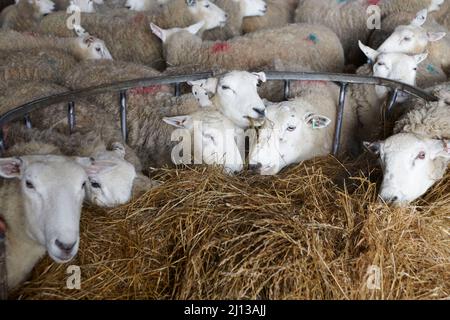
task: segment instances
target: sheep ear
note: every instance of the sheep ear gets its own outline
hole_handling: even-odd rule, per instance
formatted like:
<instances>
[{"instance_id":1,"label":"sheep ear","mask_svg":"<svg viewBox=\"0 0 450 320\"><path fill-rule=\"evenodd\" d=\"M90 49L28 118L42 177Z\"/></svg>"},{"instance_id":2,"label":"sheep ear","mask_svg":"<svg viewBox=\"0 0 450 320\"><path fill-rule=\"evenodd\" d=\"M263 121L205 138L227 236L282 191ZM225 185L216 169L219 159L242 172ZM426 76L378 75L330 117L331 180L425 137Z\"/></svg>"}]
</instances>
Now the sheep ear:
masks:
<instances>
[{"instance_id":1,"label":"sheep ear","mask_svg":"<svg viewBox=\"0 0 450 320\"><path fill-rule=\"evenodd\" d=\"M312 113L306 113L304 117L304 121L306 125L307 125L313 129L322 129L327 127L331 124L332 120L325 116Z\"/></svg>"},{"instance_id":2,"label":"sheep ear","mask_svg":"<svg viewBox=\"0 0 450 320\"><path fill-rule=\"evenodd\" d=\"M161 28L153 23L150 23L150 27L153 33L160 39L164 42L166 41L167 37L167 30L165 30Z\"/></svg>"},{"instance_id":3,"label":"sheep ear","mask_svg":"<svg viewBox=\"0 0 450 320\"><path fill-rule=\"evenodd\" d=\"M164 122L177 128L186 129L188 125L188 123L191 117L187 115L185 116L180 116L168 117L164 117L163 120Z\"/></svg>"},{"instance_id":4,"label":"sheep ear","mask_svg":"<svg viewBox=\"0 0 450 320\"><path fill-rule=\"evenodd\" d=\"M417 65L424 61L428 56L428 52L425 53L417 55L414 55L413 57L415 60L417 64Z\"/></svg>"},{"instance_id":5,"label":"sheep ear","mask_svg":"<svg viewBox=\"0 0 450 320\"><path fill-rule=\"evenodd\" d=\"M359 46L361 50L366 56L369 59L373 62L375 61L379 54L379 52L369 47L364 45L360 40L359 42Z\"/></svg>"},{"instance_id":6,"label":"sheep ear","mask_svg":"<svg viewBox=\"0 0 450 320\"><path fill-rule=\"evenodd\" d=\"M188 6L195 6L197 2L196 0L186 0L187 7Z\"/></svg>"},{"instance_id":7,"label":"sheep ear","mask_svg":"<svg viewBox=\"0 0 450 320\"><path fill-rule=\"evenodd\" d=\"M197 23L186 28L184 29L187 31L192 34L197 34L204 25L206 23L203 21L201 21Z\"/></svg>"},{"instance_id":8,"label":"sheep ear","mask_svg":"<svg viewBox=\"0 0 450 320\"><path fill-rule=\"evenodd\" d=\"M377 141L378 142L369 143L371 142L363 142L363 144L364 148L373 154L378 156L380 154L381 146L381 142Z\"/></svg>"},{"instance_id":9,"label":"sheep ear","mask_svg":"<svg viewBox=\"0 0 450 320\"><path fill-rule=\"evenodd\" d=\"M428 11L431 12L438 11L442 8L441 7L445 0L432 0L432 1L429 7L428 6Z\"/></svg>"},{"instance_id":10,"label":"sheep ear","mask_svg":"<svg viewBox=\"0 0 450 320\"><path fill-rule=\"evenodd\" d=\"M450 140L434 140L436 139L432 140L433 146L431 149L433 150L432 159L442 158L450 160Z\"/></svg>"},{"instance_id":11,"label":"sheep ear","mask_svg":"<svg viewBox=\"0 0 450 320\"><path fill-rule=\"evenodd\" d=\"M197 86L203 88L208 93L215 94L217 90L218 80L217 78L209 78L207 79L200 80L194 81L188 81L188 84L192 86Z\"/></svg>"},{"instance_id":12,"label":"sheep ear","mask_svg":"<svg viewBox=\"0 0 450 320\"><path fill-rule=\"evenodd\" d=\"M0 177L7 178L7 179L16 178L20 178L22 174L23 168L23 161L19 158L3 158L1 159L0 160Z\"/></svg>"},{"instance_id":13,"label":"sheep ear","mask_svg":"<svg viewBox=\"0 0 450 320\"><path fill-rule=\"evenodd\" d=\"M419 27L423 25L426 21L427 20L428 10L426 9L422 9L424 10L419 11L414 19L414 20L411 21L411 25L414 26Z\"/></svg>"},{"instance_id":14,"label":"sheep ear","mask_svg":"<svg viewBox=\"0 0 450 320\"><path fill-rule=\"evenodd\" d=\"M259 82L263 82L263 83L267 81L267 78L265 73L263 72L257 72L259 73L253 72L255 73L251 73L256 76Z\"/></svg>"},{"instance_id":15,"label":"sheep ear","mask_svg":"<svg viewBox=\"0 0 450 320\"><path fill-rule=\"evenodd\" d=\"M440 40L446 36L446 32L427 32L428 41L433 42L435 42Z\"/></svg>"}]
</instances>

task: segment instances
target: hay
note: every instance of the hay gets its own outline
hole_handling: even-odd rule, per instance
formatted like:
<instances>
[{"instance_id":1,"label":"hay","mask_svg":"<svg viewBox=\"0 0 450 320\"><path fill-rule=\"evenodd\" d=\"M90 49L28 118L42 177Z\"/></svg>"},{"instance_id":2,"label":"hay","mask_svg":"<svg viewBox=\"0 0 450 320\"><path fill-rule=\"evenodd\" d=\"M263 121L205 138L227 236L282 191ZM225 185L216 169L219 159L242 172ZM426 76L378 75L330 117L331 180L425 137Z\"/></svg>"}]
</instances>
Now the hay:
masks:
<instances>
[{"instance_id":1,"label":"hay","mask_svg":"<svg viewBox=\"0 0 450 320\"><path fill-rule=\"evenodd\" d=\"M330 157L295 166L276 177L257 177L246 174L236 177L230 177L213 168L202 168L158 171L157 177L163 184L126 206L109 211L86 209L82 219L80 252L72 264L82 266L82 290L65 290L67 264L59 267L47 258L36 267L30 281L10 297L22 299L243 299L429 299L448 298L450 294L448 218L450 206L450 175L413 206L406 208L391 208L376 201L376 183L380 175L374 164L364 159L344 165ZM367 287L368 269L373 264L381 269L381 290L372 290Z\"/></svg>"}]
</instances>

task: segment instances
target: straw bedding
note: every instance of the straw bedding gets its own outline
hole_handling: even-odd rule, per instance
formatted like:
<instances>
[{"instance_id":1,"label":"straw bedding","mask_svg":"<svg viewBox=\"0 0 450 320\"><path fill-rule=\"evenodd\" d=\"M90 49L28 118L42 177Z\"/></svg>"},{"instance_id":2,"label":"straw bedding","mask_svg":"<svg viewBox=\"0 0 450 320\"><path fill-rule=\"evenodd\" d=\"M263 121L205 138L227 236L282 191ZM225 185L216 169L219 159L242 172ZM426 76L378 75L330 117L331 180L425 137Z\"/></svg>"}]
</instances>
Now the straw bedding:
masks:
<instances>
[{"instance_id":1,"label":"straw bedding","mask_svg":"<svg viewBox=\"0 0 450 320\"><path fill-rule=\"evenodd\" d=\"M56 265L46 258L35 268L30 282L12 294L12 298L31 299L240 299L439 299L450 297L449 247L450 175L413 206L399 209L377 202L376 191L380 173L372 159L361 159L343 164L329 156L292 167L276 177L258 177L246 173L236 177L227 176L213 168L162 169L154 173L162 185L125 206L107 212L86 207L82 218L80 251L73 265L80 265L82 273L82 290L65 290L67 265ZM373 265L381 268L380 290L367 288L368 268Z\"/></svg>"}]
</instances>

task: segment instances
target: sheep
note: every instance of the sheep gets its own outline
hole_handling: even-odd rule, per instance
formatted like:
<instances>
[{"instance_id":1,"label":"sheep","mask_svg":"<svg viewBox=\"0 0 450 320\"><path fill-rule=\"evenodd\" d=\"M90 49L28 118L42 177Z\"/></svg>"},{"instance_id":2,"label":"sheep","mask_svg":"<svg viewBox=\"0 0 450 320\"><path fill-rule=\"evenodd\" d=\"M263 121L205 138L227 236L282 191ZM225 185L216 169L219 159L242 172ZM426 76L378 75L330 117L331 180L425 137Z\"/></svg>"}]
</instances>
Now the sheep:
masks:
<instances>
[{"instance_id":1,"label":"sheep","mask_svg":"<svg viewBox=\"0 0 450 320\"><path fill-rule=\"evenodd\" d=\"M170 155L173 145L170 141L170 127L160 120L166 117L190 114L199 111L201 107L194 96L190 94L174 97L172 92L166 90L167 86L158 86L147 88L139 88L128 91L128 144L135 149L145 168L152 167L160 167L172 164ZM209 94L213 95L214 108L222 110L234 122L243 127L249 127L252 118L256 120L261 118L265 107L257 92L257 83L265 80L265 75L260 73L239 72L235 71L222 75L218 78L211 78L207 80L193 83L193 85L202 85ZM68 72L66 82L70 88L77 88L81 85L90 85L97 74L97 79L106 78L101 73L102 68L93 69L85 68L74 73ZM117 98L110 95L104 95L93 98L95 103L102 106L107 114L118 115ZM119 66L116 73L119 74L121 70ZM236 94L232 94L232 89Z\"/></svg>"},{"instance_id":2,"label":"sheep","mask_svg":"<svg viewBox=\"0 0 450 320\"><path fill-rule=\"evenodd\" d=\"M366 142L365 146L371 152L380 157L384 175L382 184L379 193L381 199L386 202L401 206L414 201L423 195L436 183L442 179L450 162L450 104L442 100L438 102L431 102L412 109L396 122L393 135L384 141Z\"/></svg>"},{"instance_id":3,"label":"sheep","mask_svg":"<svg viewBox=\"0 0 450 320\"><path fill-rule=\"evenodd\" d=\"M311 159L317 156L324 156L331 152L336 121L336 114L339 92L338 86L332 83L320 82L308 82L300 84L297 90L298 96L291 100L278 103L270 103L267 109L267 119L259 130L257 141L250 146L249 160L251 169L263 175L274 175L288 165ZM355 138L356 120L356 111L350 104L345 107L341 144L343 153L352 153L356 148Z\"/></svg>"},{"instance_id":4,"label":"sheep","mask_svg":"<svg viewBox=\"0 0 450 320\"><path fill-rule=\"evenodd\" d=\"M109 163L114 164L110 169L90 177L89 182L86 187L86 200L91 204L102 207L114 207L128 202L133 194L135 196L150 189L157 184L143 175L141 163L132 149L122 143L120 135L111 134L109 129L109 137L105 131L98 128L84 128L84 130L78 130L71 135L63 134L54 130L45 130L29 129L20 124L15 124L9 130L8 148L17 144L33 142L49 144L55 146L61 155L70 156L87 157L97 164L104 164Z\"/></svg>"},{"instance_id":5,"label":"sheep","mask_svg":"<svg viewBox=\"0 0 450 320\"><path fill-rule=\"evenodd\" d=\"M73 56L78 60L97 59L112 59L110 52L103 41L88 35L79 37L63 38L47 37L11 31L0 32L0 50L9 51L16 50L14 51L37 49L57 49L62 50Z\"/></svg>"},{"instance_id":6,"label":"sheep","mask_svg":"<svg viewBox=\"0 0 450 320\"><path fill-rule=\"evenodd\" d=\"M216 0L216 4L228 14L227 22L225 26L211 30L202 33L202 40L228 40L243 33L243 24L245 19L252 17L257 17L265 15L267 10L267 6L264 0Z\"/></svg>"},{"instance_id":7,"label":"sheep","mask_svg":"<svg viewBox=\"0 0 450 320\"><path fill-rule=\"evenodd\" d=\"M253 70L271 64L277 59L283 62L297 63L306 65L315 71L322 71L339 72L343 70L344 64L344 56L342 46L336 35L329 28L305 24L295 24L280 28L269 30L262 30L224 42L217 42L203 41L195 34L201 27L201 22L184 29L177 28L165 30L151 23L151 29L162 41L164 45L164 55L168 65L194 67L198 70L207 70L217 66L228 70L237 69Z\"/></svg>"},{"instance_id":8,"label":"sheep","mask_svg":"<svg viewBox=\"0 0 450 320\"><path fill-rule=\"evenodd\" d=\"M439 11L444 1L442 0L383 0L378 3L383 18L392 14L403 12L416 12L424 8L430 11Z\"/></svg>"},{"instance_id":9,"label":"sheep","mask_svg":"<svg viewBox=\"0 0 450 320\"><path fill-rule=\"evenodd\" d=\"M0 192L2 200L0 204L1 220L6 224L6 251L7 285L9 290L14 289L25 280L37 262L48 252L49 256L57 263L65 263L71 260L77 254L79 243L79 225L81 209L89 176L100 173L108 168L92 165L89 158L72 158L55 155L41 154L46 149L46 145L35 143L33 147L20 145L10 151L9 157L0 158L0 177L8 180L0 181ZM26 149L31 152L34 147L34 155L25 155L21 152Z\"/></svg>"},{"instance_id":10,"label":"sheep","mask_svg":"<svg viewBox=\"0 0 450 320\"><path fill-rule=\"evenodd\" d=\"M179 129L172 132L172 141L182 138L182 142L173 148L171 157L174 164L182 164L186 165L193 164L220 165L224 167L225 172L230 173L240 172L243 168L244 141L241 137L243 136L243 130L237 126L220 112L210 108L206 108L189 115L170 117L164 117L163 121L168 124ZM183 156L179 155L182 150Z\"/></svg>"},{"instance_id":11,"label":"sheep","mask_svg":"<svg viewBox=\"0 0 450 320\"><path fill-rule=\"evenodd\" d=\"M411 56L399 53L381 53L360 43L359 46L364 53L372 62L372 67L366 65L358 69L357 74L366 75L371 75L391 79L411 85L415 85L415 81L418 65L427 58L427 54L422 54ZM382 86L362 85L353 85L349 91L349 98L356 107L359 123L360 123L358 136L365 140L371 139L379 134L381 118L381 107L386 99L388 94L388 89ZM398 103L405 102L407 97L400 94L397 101Z\"/></svg>"},{"instance_id":12,"label":"sheep","mask_svg":"<svg viewBox=\"0 0 450 320\"><path fill-rule=\"evenodd\" d=\"M244 34L254 32L258 30L265 29L269 29L286 26L293 21L293 18L295 7L292 11L292 5L289 1L283 0L266 0L267 4L267 13L263 16L248 17L243 20L242 29Z\"/></svg>"},{"instance_id":13,"label":"sheep","mask_svg":"<svg viewBox=\"0 0 450 320\"><path fill-rule=\"evenodd\" d=\"M411 20L411 16L402 14L397 16L395 15L383 23L383 33L390 33L392 30L392 34L379 46L378 50L382 52L398 52L410 54L419 54L428 51L430 62L434 65L442 69L446 73L450 73L450 59L447 54L450 49L450 36L447 30L432 20L427 21L427 10L422 10ZM410 21L409 25L398 25L397 23L405 22ZM383 37L379 33L378 37Z\"/></svg>"},{"instance_id":14,"label":"sheep","mask_svg":"<svg viewBox=\"0 0 450 320\"><path fill-rule=\"evenodd\" d=\"M17 3L6 8L0 13L0 27L4 29L13 29L19 31L30 31L35 30L38 25L41 18L45 15L53 11L54 7L54 3L50 0L22 0Z\"/></svg>"},{"instance_id":15,"label":"sheep","mask_svg":"<svg viewBox=\"0 0 450 320\"><path fill-rule=\"evenodd\" d=\"M204 28L211 29L222 25L226 22L225 12L210 3L207 9L204 5L204 0L199 1L189 0L172 0L154 12L150 13L118 10L112 10L105 13L83 14L82 19L83 27L91 34L104 40L115 59L144 64L162 70L165 66L162 56L162 48L160 42L151 32L148 27L149 23L153 22L163 26L169 27L177 25L184 26L200 21L205 21ZM72 31L66 25L68 14L57 12L46 17L40 22L39 33L63 37L70 36Z\"/></svg>"}]
</instances>

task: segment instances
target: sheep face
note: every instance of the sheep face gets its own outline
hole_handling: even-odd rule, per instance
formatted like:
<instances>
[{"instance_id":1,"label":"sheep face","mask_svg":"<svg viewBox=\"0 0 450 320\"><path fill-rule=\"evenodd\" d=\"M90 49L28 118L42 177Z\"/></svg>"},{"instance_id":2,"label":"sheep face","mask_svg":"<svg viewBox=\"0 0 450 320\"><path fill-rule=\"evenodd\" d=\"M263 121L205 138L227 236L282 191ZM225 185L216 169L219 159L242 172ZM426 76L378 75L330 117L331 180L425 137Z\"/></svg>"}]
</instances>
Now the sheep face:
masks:
<instances>
[{"instance_id":1,"label":"sheep face","mask_svg":"<svg viewBox=\"0 0 450 320\"><path fill-rule=\"evenodd\" d=\"M77 44L81 50L80 49L81 55L79 58L81 60L96 59L105 59L112 60L112 57L103 40L98 39L91 36L86 36L84 37L79 37L77 40Z\"/></svg>"},{"instance_id":2,"label":"sheep face","mask_svg":"<svg viewBox=\"0 0 450 320\"><path fill-rule=\"evenodd\" d=\"M192 93L198 102L201 107L210 107L213 105L208 93L206 89L199 85L193 84L192 87Z\"/></svg>"},{"instance_id":3,"label":"sheep face","mask_svg":"<svg viewBox=\"0 0 450 320\"><path fill-rule=\"evenodd\" d=\"M39 10L40 15L46 15L50 13L55 10L55 5L53 1L49 0L29 0L27 1L31 4L34 4Z\"/></svg>"},{"instance_id":4,"label":"sheep face","mask_svg":"<svg viewBox=\"0 0 450 320\"><path fill-rule=\"evenodd\" d=\"M240 3L242 17L263 16L267 11L267 5L264 0L232 0L239 3Z\"/></svg>"},{"instance_id":5,"label":"sheep face","mask_svg":"<svg viewBox=\"0 0 450 320\"><path fill-rule=\"evenodd\" d=\"M365 143L366 148L378 156L379 156L384 176L379 195L385 202L397 205L407 204L417 199L427 192L438 180L442 178L450 160L450 151L448 147L448 142L444 142L440 140L424 138L410 133L402 133L393 136L382 142Z\"/></svg>"},{"instance_id":6,"label":"sheep face","mask_svg":"<svg viewBox=\"0 0 450 320\"><path fill-rule=\"evenodd\" d=\"M206 80L194 81L190 83L199 86L214 96L213 101L221 110L223 114L227 117L236 125L242 128L246 128L253 124L261 125L265 117L265 106L257 91L257 86L262 82L266 82L266 77L264 73L251 73L243 71L232 71L219 78L211 78Z\"/></svg>"},{"instance_id":7,"label":"sheep face","mask_svg":"<svg viewBox=\"0 0 450 320\"><path fill-rule=\"evenodd\" d=\"M21 200L23 204L25 215L25 231L30 238L46 248L52 259L60 263L70 261L77 253L79 241L79 224L81 207L85 194L86 183L88 178L84 169L74 161L65 157L55 156L25 156L18 158L10 158L0 159L0 176L7 178L16 178L21 180Z\"/></svg>"},{"instance_id":8,"label":"sheep face","mask_svg":"<svg viewBox=\"0 0 450 320\"><path fill-rule=\"evenodd\" d=\"M220 8L209 0L198 0L192 1L187 0L188 11L195 17L196 21L203 21L204 23L203 30L210 30L219 27L225 26L227 19L228 15Z\"/></svg>"},{"instance_id":9,"label":"sheep face","mask_svg":"<svg viewBox=\"0 0 450 320\"><path fill-rule=\"evenodd\" d=\"M100 166L108 169L92 173L89 179L86 190L86 197L89 202L100 207L114 207L125 203L129 201L131 197L134 180L136 176L136 172L134 166L124 159L125 153L125 147L119 143L113 143L113 151L106 151L100 152L94 155L91 160L93 166Z\"/></svg>"},{"instance_id":10,"label":"sheep face","mask_svg":"<svg viewBox=\"0 0 450 320\"><path fill-rule=\"evenodd\" d=\"M306 102L299 103L295 101L290 101L272 105L267 108L267 119L259 131L258 140L255 144L251 145L250 154L250 168L263 175L275 175L286 166L318 156L329 152L332 134L329 127L332 121L326 116L314 113L315 108Z\"/></svg>"},{"instance_id":11,"label":"sheep face","mask_svg":"<svg viewBox=\"0 0 450 320\"><path fill-rule=\"evenodd\" d=\"M373 63L373 75L376 77L386 78L408 84L414 86L416 82L417 69L419 64L427 58L428 54L420 54L412 56L401 53L382 53L369 47L365 46L360 41L360 48ZM377 96L381 99L386 97L388 90L386 87L380 86L376 86L376 90ZM399 102L403 102L407 96L400 96Z\"/></svg>"},{"instance_id":12,"label":"sheep face","mask_svg":"<svg viewBox=\"0 0 450 320\"><path fill-rule=\"evenodd\" d=\"M395 52L409 54L419 54L424 52L430 42L434 42L442 39L447 34L444 32L428 32L421 26L426 22L427 14L427 9L418 13L415 19L411 23L410 25L402 26L398 26L393 33L378 49L378 51L384 53L391 52Z\"/></svg>"},{"instance_id":13,"label":"sheep face","mask_svg":"<svg viewBox=\"0 0 450 320\"><path fill-rule=\"evenodd\" d=\"M237 140L238 132L243 130L238 128L229 120L220 113L216 111L211 110L196 113L192 115L171 117L163 118L164 122L180 129L175 131L172 135L173 141L177 141L179 137L183 137L183 143L173 149L172 156L172 161L176 164L192 164L191 154L194 154L194 164L220 165L224 166L225 171L229 173L238 172L243 169L243 162L241 154L242 145L236 142ZM183 158L180 157L180 151L183 151ZM190 151L193 145L193 152Z\"/></svg>"},{"instance_id":14,"label":"sheep face","mask_svg":"<svg viewBox=\"0 0 450 320\"><path fill-rule=\"evenodd\" d=\"M87 13L95 13L94 2L93 0L71 0L71 6L76 7L78 7L80 12ZM69 11L71 10L69 9L68 9Z\"/></svg>"}]
</instances>

